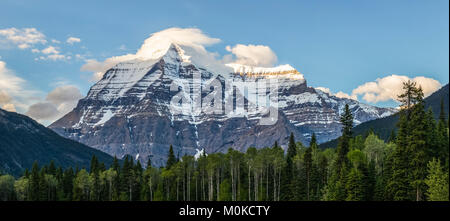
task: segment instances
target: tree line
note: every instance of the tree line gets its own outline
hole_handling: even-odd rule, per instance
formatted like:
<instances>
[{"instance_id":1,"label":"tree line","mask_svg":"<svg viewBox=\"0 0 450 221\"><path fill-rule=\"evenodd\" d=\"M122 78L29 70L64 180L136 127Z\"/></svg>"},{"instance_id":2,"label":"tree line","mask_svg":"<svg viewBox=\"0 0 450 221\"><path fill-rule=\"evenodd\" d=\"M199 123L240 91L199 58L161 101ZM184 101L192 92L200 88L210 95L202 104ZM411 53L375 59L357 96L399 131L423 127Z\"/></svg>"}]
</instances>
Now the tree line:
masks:
<instances>
[{"instance_id":1,"label":"tree line","mask_svg":"<svg viewBox=\"0 0 450 221\"><path fill-rule=\"evenodd\" d=\"M89 168L66 168L56 167L53 162L41 167L35 162L30 170L25 170L23 176L17 179L9 175L0 175L0 200L41 201L304 201L445 201L449 201L449 132L448 121L441 101L441 115L436 123L431 109L425 110L422 89L412 82L406 82L403 86L404 93L398 97L401 104L400 117L397 128L386 142L370 131L366 136L352 136L353 117L347 104L340 119L342 126L342 132L337 148L319 149L315 133L307 145L295 141L292 133L286 151L275 142L273 146L259 149L250 146L245 153L230 149L225 153L202 154L199 158L186 155L179 159L174 154L172 146L170 147L166 166L160 168L152 167L150 160L145 168L127 155L121 163L116 157L109 169L93 155Z\"/></svg>"}]
</instances>

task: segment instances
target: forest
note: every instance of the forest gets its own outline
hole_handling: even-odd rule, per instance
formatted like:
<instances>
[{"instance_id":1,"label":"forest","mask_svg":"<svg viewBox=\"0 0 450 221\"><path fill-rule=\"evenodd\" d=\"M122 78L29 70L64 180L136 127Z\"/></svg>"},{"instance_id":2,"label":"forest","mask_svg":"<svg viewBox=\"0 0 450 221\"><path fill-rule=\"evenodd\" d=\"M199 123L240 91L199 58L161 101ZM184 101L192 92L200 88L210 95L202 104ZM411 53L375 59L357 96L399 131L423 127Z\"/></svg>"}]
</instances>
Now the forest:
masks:
<instances>
[{"instance_id":1,"label":"forest","mask_svg":"<svg viewBox=\"0 0 450 221\"><path fill-rule=\"evenodd\" d=\"M370 130L366 135L352 136L353 118L347 105L340 119L342 131L337 147L319 148L314 134L309 144L297 143L292 133L286 151L275 142L273 146L259 149L250 146L245 153L230 149L225 153L204 154L197 158L186 155L178 159L170 147L166 166L161 168L152 167L150 160L145 168L127 155L121 162L116 158L109 168L93 156L89 168L62 168L52 163L40 166L37 162L19 178L6 174L0 174L0 200L7 201L195 201L449 201L449 125L446 112L442 105L439 119L435 119L431 110L425 110L423 90L413 82L404 82L403 93L397 97L401 104L400 118L395 129L386 143Z\"/></svg>"}]
</instances>

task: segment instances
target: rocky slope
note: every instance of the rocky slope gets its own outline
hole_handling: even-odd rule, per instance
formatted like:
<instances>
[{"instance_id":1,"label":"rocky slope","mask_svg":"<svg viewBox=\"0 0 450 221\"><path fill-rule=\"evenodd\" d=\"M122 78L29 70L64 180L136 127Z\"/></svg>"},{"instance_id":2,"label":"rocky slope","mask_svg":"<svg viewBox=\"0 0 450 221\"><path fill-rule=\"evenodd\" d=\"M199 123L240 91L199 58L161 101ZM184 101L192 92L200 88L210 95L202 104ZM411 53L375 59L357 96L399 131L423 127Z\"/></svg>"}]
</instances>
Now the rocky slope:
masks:
<instances>
[{"instance_id":1,"label":"rocky slope","mask_svg":"<svg viewBox=\"0 0 450 221\"><path fill-rule=\"evenodd\" d=\"M312 133L316 133L320 143L336 138L340 134L339 115L348 103L355 117L355 124L390 115L394 110L369 106L350 99L341 99L307 86L304 76L289 65L285 65L273 68L250 67L237 64L227 64L229 72L221 73L214 73L203 67L192 62L179 45L171 44L162 54L160 50L157 56L143 60L138 59L120 63L107 71L99 82L92 86L86 97L80 100L76 108L65 116L52 124L50 128L62 135L119 157L129 153L144 164L150 156L155 165L163 165L170 145L174 146L177 155L195 154L197 150L205 149L207 153L222 151L232 148L244 151L250 146L259 147L271 146L276 141L286 146L290 131L294 133L297 139L302 142L308 142ZM276 87L265 88L266 82L276 80ZM211 110L207 107L217 107Z\"/></svg>"}]
</instances>

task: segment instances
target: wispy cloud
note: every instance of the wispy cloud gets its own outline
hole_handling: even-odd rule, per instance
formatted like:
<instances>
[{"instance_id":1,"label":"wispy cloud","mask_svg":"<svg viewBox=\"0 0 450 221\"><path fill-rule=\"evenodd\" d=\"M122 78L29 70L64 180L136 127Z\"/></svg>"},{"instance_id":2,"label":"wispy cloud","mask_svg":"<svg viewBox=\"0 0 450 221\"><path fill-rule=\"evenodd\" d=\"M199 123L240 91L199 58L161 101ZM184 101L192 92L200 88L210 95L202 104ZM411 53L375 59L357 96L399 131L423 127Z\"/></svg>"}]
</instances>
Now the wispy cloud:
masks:
<instances>
[{"instance_id":1,"label":"wispy cloud","mask_svg":"<svg viewBox=\"0 0 450 221\"><path fill-rule=\"evenodd\" d=\"M46 36L35 28L24 28L20 29L16 28L8 28L6 29L0 29L0 45L7 46L16 46L20 49L25 49L29 48L34 45L39 44L45 44L47 43Z\"/></svg>"},{"instance_id":2,"label":"wispy cloud","mask_svg":"<svg viewBox=\"0 0 450 221\"><path fill-rule=\"evenodd\" d=\"M70 37L65 41L69 44L72 44L81 42L81 39L79 38L74 37Z\"/></svg>"},{"instance_id":3,"label":"wispy cloud","mask_svg":"<svg viewBox=\"0 0 450 221\"><path fill-rule=\"evenodd\" d=\"M29 89L30 88L27 82L23 79L17 76L12 70L8 69L4 61L0 61L0 108L16 111L25 111L31 103L35 102L38 98L37 97L42 93L35 90Z\"/></svg>"},{"instance_id":4,"label":"wispy cloud","mask_svg":"<svg viewBox=\"0 0 450 221\"><path fill-rule=\"evenodd\" d=\"M58 47L51 45L44 47L49 41L54 44L59 44L62 42L56 39L47 40L46 36L35 28L24 28L20 29L12 27L14 28L0 29L0 48L17 48L22 50L29 49L32 53L38 56L33 60L40 61L38 60L61 61L66 61L71 59L70 52L64 52ZM80 38L73 37L69 37L66 42L71 45L78 42L82 42Z\"/></svg>"}]
</instances>

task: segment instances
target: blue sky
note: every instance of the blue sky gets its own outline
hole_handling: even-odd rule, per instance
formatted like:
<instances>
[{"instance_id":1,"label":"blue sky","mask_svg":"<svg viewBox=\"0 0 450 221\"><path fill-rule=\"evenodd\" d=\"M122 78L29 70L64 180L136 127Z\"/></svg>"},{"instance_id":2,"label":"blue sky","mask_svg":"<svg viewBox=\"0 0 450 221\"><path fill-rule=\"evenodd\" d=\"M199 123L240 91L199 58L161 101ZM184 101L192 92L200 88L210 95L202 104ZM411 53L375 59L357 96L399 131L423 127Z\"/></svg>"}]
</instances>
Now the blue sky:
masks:
<instances>
[{"instance_id":1,"label":"blue sky","mask_svg":"<svg viewBox=\"0 0 450 221\"><path fill-rule=\"evenodd\" d=\"M44 44L37 44L32 47L41 50L49 46L55 46L61 54L72 59L49 60L40 60L41 53L32 53L31 48L23 49L0 43L0 59L13 74L27 82L27 89L39 91L41 97L61 85L75 85L84 96L93 82L89 80L92 73L79 70L88 58L102 61L107 58L135 52L150 34L172 27L197 28L210 37L222 39L220 43L207 47L208 51L217 52L222 55L229 53L225 49L226 45L249 44L269 46L278 58L277 64L290 64L304 74L309 86L329 88L334 93L340 91L350 94L359 86L393 74L412 78L422 76L439 81L443 85L449 82L449 62L449 6L447 0L420 1L413 0L377 1L362 0L348 1L170 1L79 1L51 1L1 0L0 5L0 29L18 28L34 28L45 35L48 42ZM396 104L392 101L367 102L360 98L364 102L384 106L392 106ZM65 41L70 37L77 37L82 41L70 44ZM74 58L76 54L83 55L80 59ZM61 42L51 43L52 38Z\"/></svg>"}]
</instances>

